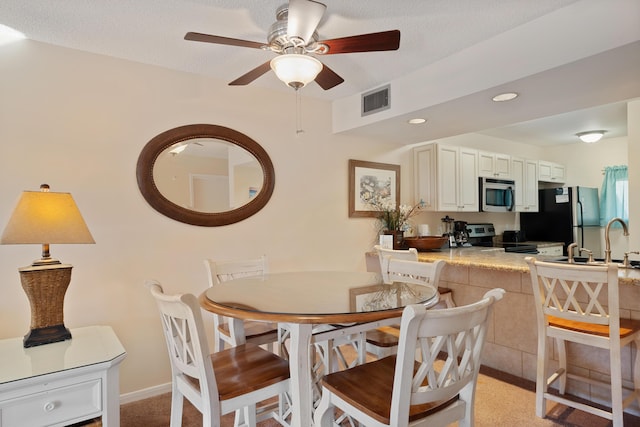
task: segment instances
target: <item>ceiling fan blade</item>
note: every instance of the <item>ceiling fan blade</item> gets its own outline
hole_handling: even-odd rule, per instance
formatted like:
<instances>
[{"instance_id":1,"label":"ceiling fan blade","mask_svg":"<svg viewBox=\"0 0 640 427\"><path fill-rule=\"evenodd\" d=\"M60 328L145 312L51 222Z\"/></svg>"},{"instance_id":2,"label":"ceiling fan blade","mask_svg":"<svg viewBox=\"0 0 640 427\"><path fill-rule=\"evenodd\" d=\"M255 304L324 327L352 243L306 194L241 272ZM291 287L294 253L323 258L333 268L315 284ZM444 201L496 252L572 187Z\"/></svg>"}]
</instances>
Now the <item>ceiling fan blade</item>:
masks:
<instances>
[{"instance_id":1,"label":"ceiling fan blade","mask_svg":"<svg viewBox=\"0 0 640 427\"><path fill-rule=\"evenodd\" d=\"M344 82L344 79L337 74L323 63L323 68L318 75L315 80L318 85L323 89L328 90Z\"/></svg>"},{"instance_id":2,"label":"ceiling fan blade","mask_svg":"<svg viewBox=\"0 0 640 427\"><path fill-rule=\"evenodd\" d=\"M326 9L326 5L312 0L289 0L288 15L287 34L289 38L298 37L304 40L305 44L308 43L323 16Z\"/></svg>"},{"instance_id":3,"label":"ceiling fan blade","mask_svg":"<svg viewBox=\"0 0 640 427\"><path fill-rule=\"evenodd\" d=\"M252 82L267 72L271 69L270 65L270 61L267 62L257 67L229 83L229 85L246 85Z\"/></svg>"},{"instance_id":4,"label":"ceiling fan blade","mask_svg":"<svg viewBox=\"0 0 640 427\"><path fill-rule=\"evenodd\" d=\"M265 44L256 42L238 39L219 36L205 34L193 32L188 32L184 38L186 40L228 45L261 49Z\"/></svg>"},{"instance_id":5,"label":"ceiling fan blade","mask_svg":"<svg viewBox=\"0 0 640 427\"><path fill-rule=\"evenodd\" d=\"M317 42L328 46L328 51L323 54L333 54L376 51L381 51L398 50L400 41L400 30L391 30L382 32L372 33L346 37L321 41ZM319 50L317 53L322 54Z\"/></svg>"}]
</instances>

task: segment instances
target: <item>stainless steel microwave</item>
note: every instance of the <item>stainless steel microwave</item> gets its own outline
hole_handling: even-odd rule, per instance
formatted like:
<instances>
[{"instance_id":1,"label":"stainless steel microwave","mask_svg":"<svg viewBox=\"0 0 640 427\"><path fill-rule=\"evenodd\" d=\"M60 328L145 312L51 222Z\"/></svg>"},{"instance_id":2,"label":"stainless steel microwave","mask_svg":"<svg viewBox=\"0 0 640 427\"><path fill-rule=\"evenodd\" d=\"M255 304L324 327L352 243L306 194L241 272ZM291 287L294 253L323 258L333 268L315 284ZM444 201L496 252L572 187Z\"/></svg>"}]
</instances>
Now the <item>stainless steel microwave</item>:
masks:
<instances>
[{"instance_id":1,"label":"stainless steel microwave","mask_svg":"<svg viewBox=\"0 0 640 427\"><path fill-rule=\"evenodd\" d=\"M479 203L480 211L489 212L513 212L515 203L515 181L511 180L479 177Z\"/></svg>"}]
</instances>

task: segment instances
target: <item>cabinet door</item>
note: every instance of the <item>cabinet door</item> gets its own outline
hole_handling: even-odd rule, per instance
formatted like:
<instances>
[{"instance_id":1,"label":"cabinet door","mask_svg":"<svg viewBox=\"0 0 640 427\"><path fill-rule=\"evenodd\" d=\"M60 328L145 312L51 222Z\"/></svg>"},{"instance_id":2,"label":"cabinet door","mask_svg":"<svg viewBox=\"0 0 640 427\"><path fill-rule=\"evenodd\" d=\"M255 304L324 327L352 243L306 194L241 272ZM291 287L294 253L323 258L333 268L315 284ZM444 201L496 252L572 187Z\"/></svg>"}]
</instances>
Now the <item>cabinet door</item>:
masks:
<instances>
[{"instance_id":1,"label":"cabinet door","mask_svg":"<svg viewBox=\"0 0 640 427\"><path fill-rule=\"evenodd\" d=\"M566 179L565 174L566 173L564 165L552 162L544 161L540 160L539 163L538 180L545 182L564 183Z\"/></svg>"},{"instance_id":2,"label":"cabinet door","mask_svg":"<svg viewBox=\"0 0 640 427\"><path fill-rule=\"evenodd\" d=\"M459 183L458 210L477 212L479 211L478 198L478 182L477 151L461 147L459 151Z\"/></svg>"},{"instance_id":3,"label":"cabinet door","mask_svg":"<svg viewBox=\"0 0 640 427\"><path fill-rule=\"evenodd\" d=\"M415 203L424 203L421 209L431 211L436 209L436 148L434 144L418 147L414 149L414 179Z\"/></svg>"},{"instance_id":4,"label":"cabinet door","mask_svg":"<svg viewBox=\"0 0 640 427\"><path fill-rule=\"evenodd\" d=\"M518 212L538 212L538 161L519 158L513 158L511 164L512 177L515 182L516 189L515 192L515 210Z\"/></svg>"},{"instance_id":5,"label":"cabinet door","mask_svg":"<svg viewBox=\"0 0 640 427\"><path fill-rule=\"evenodd\" d=\"M458 211L458 171L459 167L458 158L458 147L442 146L438 146L437 169L437 174L438 180L437 184L438 192L437 198L439 211Z\"/></svg>"},{"instance_id":6,"label":"cabinet door","mask_svg":"<svg viewBox=\"0 0 640 427\"><path fill-rule=\"evenodd\" d=\"M561 164L553 163L552 165L551 174L551 178L553 182L557 182L564 183L565 181L565 166Z\"/></svg>"},{"instance_id":7,"label":"cabinet door","mask_svg":"<svg viewBox=\"0 0 640 427\"><path fill-rule=\"evenodd\" d=\"M515 183L515 191L514 198L515 206L515 211L520 212L524 211L525 203L525 160L520 158L513 158L511 164L512 178ZM535 178L537 182L537 175Z\"/></svg>"},{"instance_id":8,"label":"cabinet door","mask_svg":"<svg viewBox=\"0 0 640 427\"><path fill-rule=\"evenodd\" d=\"M524 210L527 212L538 212L539 208L538 201L538 162L533 160L525 160L524 168L524 179L525 183L523 192L524 200Z\"/></svg>"},{"instance_id":9,"label":"cabinet door","mask_svg":"<svg viewBox=\"0 0 640 427\"><path fill-rule=\"evenodd\" d=\"M480 151L478 153L478 176L483 177L494 177L495 163L495 154L486 152Z\"/></svg>"},{"instance_id":10,"label":"cabinet door","mask_svg":"<svg viewBox=\"0 0 640 427\"><path fill-rule=\"evenodd\" d=\"M551 162L543 161L539 161L538 180L541 181L547 182L551 182L551 175L552 166Z\"/></svg>"},{"instance_id":11,"label":"cabinet door","mask_svg":"<svg viewBox=\"0 0 640 427\"><path fill-rule=\"evenodd\" d=\"M511 156L504 154L479 151L477 152L478 176L482 177L501 178L511 178Z\"/></svg>"},{"instance_id":12,"label":"cabinet door","mask_svg":"<svg viewBox=\"0 0 640 427\"><path fill-rule=\"evenodd\" d=\"M496 177L503 178L511 178L512 174L511 169L511 156L503 154L496 154L495 157L494 168L494 172Z\"/></svg>"}]
</instances>

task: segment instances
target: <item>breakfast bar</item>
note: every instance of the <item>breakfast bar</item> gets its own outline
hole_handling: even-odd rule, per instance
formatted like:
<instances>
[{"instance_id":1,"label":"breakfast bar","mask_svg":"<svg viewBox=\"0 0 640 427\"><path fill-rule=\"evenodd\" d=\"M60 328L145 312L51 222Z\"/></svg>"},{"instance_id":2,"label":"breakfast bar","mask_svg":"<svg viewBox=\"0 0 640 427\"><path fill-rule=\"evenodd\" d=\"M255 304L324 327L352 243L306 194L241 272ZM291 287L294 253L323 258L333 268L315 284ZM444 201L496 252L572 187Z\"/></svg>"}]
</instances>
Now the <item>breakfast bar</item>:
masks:
<instances>
[{"instance_id":1,"label":"breakfast bar","mask_svg":"<svg viewBox=\"0 0 640 427\"><path fill-rule=\"evenodd\" d=\"M441 275L440 285L452 289L456 305L465 305L477 300L488 290L498 286L506 290L505 298L495 307L493 321L488 333L482 359L483 365L535 382L537 357L537 343L536 316L529 269L525 261L526 256L533 256L543 260L552 260L558 257L513 253L509 253L493 248L474 248L446 249L419 253L419 261L430 262L441 259L447 263ZM607 376L609 371L608 352L570 344L568 355L571 369L586 372L593 377ZM621 318L640 318L640 269L620 269L619 273ZM623 381L630 386L632 379L632 359L626 348L622 353ZM569 390L572 394L607 403L598 393L599 389ZM629 410L637 414L640 410L634 403Z\"/></svg>"}]
</instances>

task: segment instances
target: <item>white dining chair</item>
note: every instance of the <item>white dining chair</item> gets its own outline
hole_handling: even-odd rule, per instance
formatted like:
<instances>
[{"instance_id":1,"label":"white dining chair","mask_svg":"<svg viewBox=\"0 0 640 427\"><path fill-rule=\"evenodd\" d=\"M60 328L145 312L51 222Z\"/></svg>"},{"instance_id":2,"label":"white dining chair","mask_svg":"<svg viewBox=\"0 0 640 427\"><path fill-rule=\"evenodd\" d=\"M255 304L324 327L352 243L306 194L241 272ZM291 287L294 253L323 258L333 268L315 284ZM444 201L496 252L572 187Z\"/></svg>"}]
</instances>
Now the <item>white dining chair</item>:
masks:
<instances>
[{"instance_id":1,"label":"white dining chair","mask_svg":"<svg viewBox=\"0 0 640 427\"><path fill-rule=\"evenodd\" d=\"M268 264L267 259L264 255L258 258L245 260L219 261L211 259L204 260L209 286L211 287L236 278L268 274ZM251 321L243 321L246 342L262 345L266 345L269 350L273 351L273 344L279 345L280 339L277 325L269 322ZM236 346L235 339L231 333L227 319L223 315L214 314L214 338L216 351L224 349L226 344L230 346ZM283 343L279 349L280 355L287 355Z\"/></svg>"},{"instance_id":2,"label":"white dining chair","mask_svg":"<svg viewBox=\"0 0 640 427\"><path fill-rule=\"evenodd\" d=\"M398 259L412 261L418 261L418 252L416 248L410 248L405 250L385 248L379 245L375 245L374 248L378 255L380 266L380 271L383 276L383 280L388 283L387 272L382 270L382 265L384 257L387 256ZM440 302L437 307L443 307L450 308L455 307L455 303L453 299L453 291L449 288L439 286L438 290Z\"/></svg>"},{"instance_id":3,"label":"white dining chair","mask_svg":"<svg viewBox=\"0 0 640 427\"><path fill-rule=\"evenodd\" d=\"M391 325L367 331L366 336L366 348L367 352L374 355L379 358L387 356L396 352L397 350L399 338L399 325ZM381 274L385 283L393 283L389 276L389 263L385 261L385 258L418 262L418 252L414 247L407 250L398 250L388 249L377 245L374 247L378 255ZM451 307L455 306L452 297L452 293L451 289L438 286L441 271L444 265L437 264L439 268L431 270L432 275L428 279L429 283L438 289L439 304L433 308L444 307ZM431 266L437 265L432 263L424 263Z\"/></svg>"},{"instance_id":4,"label":"white dining chair","mask_svg":"<svg viewBox=\"0 0 640 427\"><path fill-rule=\"evenodd\" d=\"M614 264L593 265L565 264L539 261L532 257L527 257L536 307L538 340L536 386L536 416L543 418L547 415L546 400L553 401L594 414L613 421L613 427L623 426L623 409L635 400L640 401L640 320L620 319L620 312L618 282L618 267ZM605 382L602 373L599 378L587 377L580 372L568 369L567 342L603 349L609 354L610 381ZM602 387L610 390L611 410L605 410L600 406L584 400L580 401L567 393L567 379L586 384L589 388ZM634 342L636 347L633 374L633 389L623 394L622 349ZM555 339L558 358L558 368L549 375L551 351L548 338ZM551 391L550 386L557 382L557 394Z\"/></svg>"},{"instance_id":5,"label":"white dining chair","mask_svg":"<svg viewBox=\"0 0 640 427\"><path fill-rule=\"evenodd\" d=\"M397 354L325 376L322 381L322 398L313 416L317 427L332 427L336 408L363 425L370 427L444 426L457 422L462 426L473 426L475 392L480 365L480 358L486 335L493 304L502 298L505 290L493 289L486 293L481 301L465 306L439 310L430 310L422 305L409 305L403 311L400 330L400 343Z\"/></svg>"},{"instance_id":6,"label":"white dining chair","mask_svg":"<svg viewBox=\"0 0 640 427\"><path fill-rule=\"evenodd\" d=\"M171 414L170 423L171 427L182 426L183 399L187 399L202 413L203 419L202 425L206 427L219 427L222 415L236 411L236 425L255 426L257 421L256 403L290 392L289 363L278 356L251 343L244 344L210 354L199 304L196 297L190 294L166 295L157 281L148 281L146 285L155 299L161 315L161 321L171 365L172 381ZM260 414L279 418L280 414Z\"/></svg>"}]
</instances>

